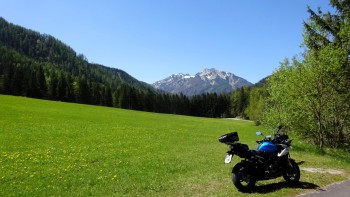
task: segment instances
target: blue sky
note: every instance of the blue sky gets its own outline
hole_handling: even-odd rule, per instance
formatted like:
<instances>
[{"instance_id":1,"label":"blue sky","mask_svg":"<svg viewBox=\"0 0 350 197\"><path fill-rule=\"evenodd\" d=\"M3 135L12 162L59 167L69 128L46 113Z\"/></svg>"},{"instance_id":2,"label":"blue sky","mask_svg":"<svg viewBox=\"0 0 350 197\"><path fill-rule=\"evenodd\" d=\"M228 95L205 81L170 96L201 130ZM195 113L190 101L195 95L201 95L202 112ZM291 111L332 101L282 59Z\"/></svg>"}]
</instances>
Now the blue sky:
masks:
<instances>
[{"instance_id":1,"label":"blue sky","mask_svg":"<svg viewBox=\"0 0 350 197\"><path fill-rule=\"evenodd\" d=\"M53 36L70 46L78 53L85 55L89 61L124 70L137 79L151 84L173 74L181 73L194 74L206 68L214 68L233 73L254 83L271 74L279 67L279 63L285 58L290 58L304 51L300 46L302 42L303 23L309 16L306 10L307 5L314 9L320 6L322 10L329 10L329 0L249 0L243 1L231 0L92 0L0 0L1 8L0 16L4 17L9 22Z\"/></svg>"}]
</instances>

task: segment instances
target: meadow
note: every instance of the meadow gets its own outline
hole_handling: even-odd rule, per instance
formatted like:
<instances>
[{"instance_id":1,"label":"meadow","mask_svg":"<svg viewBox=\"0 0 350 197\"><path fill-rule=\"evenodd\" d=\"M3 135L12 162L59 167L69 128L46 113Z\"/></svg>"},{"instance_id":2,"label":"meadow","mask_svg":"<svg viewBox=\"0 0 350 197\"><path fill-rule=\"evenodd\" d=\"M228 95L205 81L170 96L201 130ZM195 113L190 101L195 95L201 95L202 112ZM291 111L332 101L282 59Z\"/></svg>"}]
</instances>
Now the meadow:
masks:
<instances>
[{"instance_id":1,"label":"meadow","mask_svg":"<svg viewBox=\"0 0 350 197\"><path fill-rule=\"evenodd\" d=\"M251 122L204 118L164 114L151 113L120 109L49 101L10 96L0 95L0 196L246 196L234 189L231 179L231 167L240 160L235 156L232 164L224 165L224 158L228 147L217 140L219 136L232 131L238 131L242 143L247 143L252 148L256 147L255 141L261 138L254 133L259 130L265 133L271 133L268 129L256 126ZM314 173L302 171L301 184L296 187L287 186L282 178L258 182L256 190L250 196L262 196L267 194L271 196L294 196L328 184L346 179L346 175L333 175L325 173ZM349 161L342 152L333 152L329 151L321 154L316 151L310 151L310 145L296 141L291 153L293 159L306 162L301 166L310 167L340 169L350 174Z\"/></svg>"}]
</instances>

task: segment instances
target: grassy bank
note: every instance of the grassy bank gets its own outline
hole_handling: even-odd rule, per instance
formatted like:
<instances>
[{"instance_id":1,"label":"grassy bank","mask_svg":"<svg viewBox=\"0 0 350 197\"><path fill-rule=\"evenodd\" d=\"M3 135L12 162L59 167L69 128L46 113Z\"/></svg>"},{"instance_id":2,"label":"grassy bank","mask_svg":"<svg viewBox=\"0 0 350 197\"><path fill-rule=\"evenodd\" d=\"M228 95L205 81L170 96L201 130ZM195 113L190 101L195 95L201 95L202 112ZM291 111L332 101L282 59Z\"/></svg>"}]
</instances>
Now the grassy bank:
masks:
<instances>
[{"instance_id":1,"label":"grassy bank","mask_svg":"<svg viewBox=\"0 0 350 197\"><path fill-rule=\"evenodd\" d=\"M230 172L233 165L240 160L236 156L233 160L233 164L225 165L223 161L227 147L217 141L218 136L234 130L238 131L242 143L247 143L252 147L256 147L255 140L259 139L254 132L258 130L268 133L266 129L255 126L250 122L160 114L84 105L48 101L0 95L0 196L46 196L50 195L75 196L230 196L244 196L233 187L230 178ZM302 171L301 186L294 188L287 186L282 179L258 182L257 190L251 196L259 196L267 193L271 196L291 196L335 181L344 180L344 176L306 172ZM306 145L296 143L296 148L292 152L292 157L299 161L305 161L305 166L342 169L350 173L349 164L346 160L328 155L320 155L316 153L308 153Z\"/></svg>"}]
</instances>

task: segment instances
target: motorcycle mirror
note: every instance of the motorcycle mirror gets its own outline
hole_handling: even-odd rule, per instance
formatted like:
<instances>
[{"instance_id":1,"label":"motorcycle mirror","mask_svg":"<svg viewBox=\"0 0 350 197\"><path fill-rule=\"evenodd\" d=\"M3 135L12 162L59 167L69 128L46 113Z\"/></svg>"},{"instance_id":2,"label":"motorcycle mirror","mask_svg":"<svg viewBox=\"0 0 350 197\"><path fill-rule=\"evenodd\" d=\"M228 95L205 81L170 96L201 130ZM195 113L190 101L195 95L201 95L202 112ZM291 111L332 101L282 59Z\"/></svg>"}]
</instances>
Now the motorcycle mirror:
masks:
<instances>
[{"instance_id":1,"label":"motorcycle mirror","mask_svg":"<svg viewBox=\"0 0 350 197\"><path fill-rule=\"evenodd\" d=\"M262 135L262 132L258 131L257 130L256 135Z\"/></svg>"}]
</instances>

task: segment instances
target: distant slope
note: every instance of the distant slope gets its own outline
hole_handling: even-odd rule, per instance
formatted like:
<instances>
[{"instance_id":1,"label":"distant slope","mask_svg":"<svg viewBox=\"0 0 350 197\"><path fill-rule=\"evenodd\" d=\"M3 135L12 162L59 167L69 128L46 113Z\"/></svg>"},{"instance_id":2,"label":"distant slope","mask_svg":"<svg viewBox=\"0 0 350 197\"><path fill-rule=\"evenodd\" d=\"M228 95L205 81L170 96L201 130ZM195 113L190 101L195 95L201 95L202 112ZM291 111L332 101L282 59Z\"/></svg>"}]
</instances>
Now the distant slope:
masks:
<instances>
[{"instance_id":1,"label":"distant slope","mask_svg":"<svg viewBox=\"0 0 350 197\"><path fill-rule=\"evenodd\" d=\"M253 84L246 80L231 73L217 70L213 68L211 69L206 69L201 72L197 73L196 75L182 74L173 75L165 79L155 82L152 86L163 91L172 93L177 94L182 93L185 95L190 96L197 95L205 93L228 93L234 90L243 86L250 86Z\"/></svg>"},{"instance_id":2,"label":"distant slope","mask_svg":"<svg viewBox=\"0 0 350 197\"><path fill-rule=\"evenodd\" d=\"M37 32L8 22L4 19L0 17L0 44L16 51L20 54L41 63L48 63L60 70L69 73L74 77L81 77L83 76L99 83L124 83L125 85L129 85L136 88L145 89L151 88L151 86L134 78L124 71L114 68L110 68L102 65L89 63L84 56L85 55L78 54L70 47L59 40L47 34L41 34Z\"/></svg>"},{"instance_id":3,"label":"distant slope","mask_svg":"<svg viewBox=\"0 0 350 197\"><path fill-rule=\"evenodd\" d=\"M154 88L148 84L139 81L122 70L97 64L89 63L84 55L78 54L70 47L59 40L49 35L41 34L37 32L8 22L0 16L0 93L5 94L24 96L30 97L98 105L144 110L153 110L151 105L143 104L153 99L147 96L156 93ZM137 98L142 96L144 103L136 103Z\"/></svg>"},{"instance_id":4,"label":"distant slope","mask_svg":"<svg viewBox=\"0 0 350 197\"><path fill-rule=\"evenodd\" d=\"M267 87L268 83L268 80L270 76L268 76L264 78L259 81L255 84L253 85L256 87Z\"/></svg>"}]
</instances>

